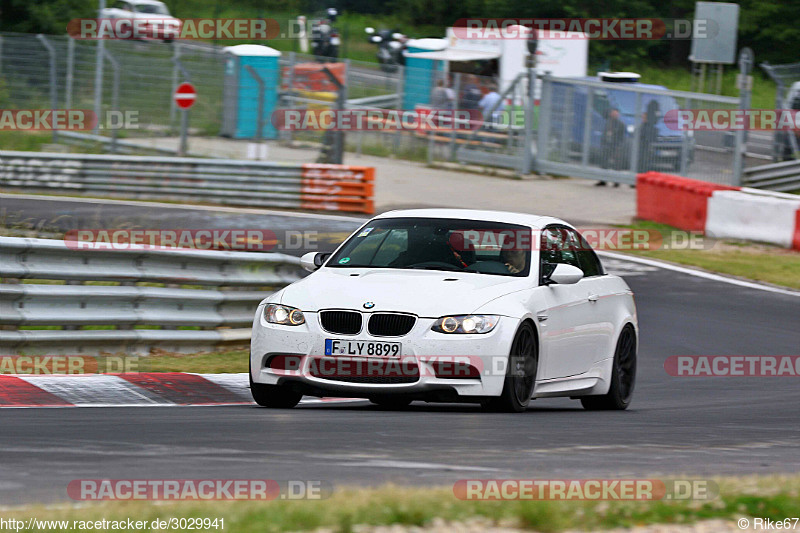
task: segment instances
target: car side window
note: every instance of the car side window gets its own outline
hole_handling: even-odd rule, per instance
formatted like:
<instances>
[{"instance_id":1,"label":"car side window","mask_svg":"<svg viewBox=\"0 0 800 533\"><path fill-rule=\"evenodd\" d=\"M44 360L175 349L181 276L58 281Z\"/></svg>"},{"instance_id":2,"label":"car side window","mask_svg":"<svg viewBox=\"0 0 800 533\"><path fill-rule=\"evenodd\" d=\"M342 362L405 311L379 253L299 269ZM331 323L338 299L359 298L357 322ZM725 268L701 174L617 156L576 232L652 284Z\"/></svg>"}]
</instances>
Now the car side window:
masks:
<instances>
[{"instance_id":1,"label":"car side window","mask_svg":"<svg viewBox=\"0 0 800 533\"><path fill-rule=\"evenodd\" d=\"M569 240L574 246L580 265L585 277L598 276L604 274L602 266L597 256L584 237L574 230L565 230L569 232Z\"/></svg>"},{"instance_id":2,"label":"car side window","mask_svg":"<svg viewBox=\"0 0 800 533\"><path fill-rule=\"evenodd\" d=\"M542 280L550 275L555 268L556 265L562 263L574 266L582 270L576 249L572 244L568 228L556 227L551 227L543 230L541 240L540 257L541 265L540 269Z\"/></svg>"}]
</instances>

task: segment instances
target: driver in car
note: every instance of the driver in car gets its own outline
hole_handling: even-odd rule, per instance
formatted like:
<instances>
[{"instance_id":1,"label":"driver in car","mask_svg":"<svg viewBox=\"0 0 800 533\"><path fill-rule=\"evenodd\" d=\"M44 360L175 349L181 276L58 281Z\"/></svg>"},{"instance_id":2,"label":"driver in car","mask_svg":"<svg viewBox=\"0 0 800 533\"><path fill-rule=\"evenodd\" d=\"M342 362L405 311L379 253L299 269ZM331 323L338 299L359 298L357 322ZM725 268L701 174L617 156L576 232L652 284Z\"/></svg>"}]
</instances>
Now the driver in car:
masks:
<instances>
[{"instance_id":1,"label":"driver in car","mask_svg":"<svg viewBox=\"0 0 800 533\"><path fill-rule=\"evenodd\" d=\"M501 259L508 270L508 272L514 274L522 272L525 268L526 258L526 254L524 250L513 249L511 248L506 248L501 251Z\"/></svg>"}]
</instances>

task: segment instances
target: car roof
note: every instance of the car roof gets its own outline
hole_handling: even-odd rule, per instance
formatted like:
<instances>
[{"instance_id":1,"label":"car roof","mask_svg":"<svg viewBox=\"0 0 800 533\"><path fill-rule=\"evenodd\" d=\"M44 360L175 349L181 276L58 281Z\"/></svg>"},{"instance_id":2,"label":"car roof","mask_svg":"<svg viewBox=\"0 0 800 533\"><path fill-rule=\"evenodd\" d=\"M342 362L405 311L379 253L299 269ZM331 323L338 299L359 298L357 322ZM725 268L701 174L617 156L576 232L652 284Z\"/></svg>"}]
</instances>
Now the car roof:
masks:
<instances>
[{"instance_id":1,"label":"car roof","mask_svg":"<svg viewBox=\"0 0 800 533\"><path fill-rule=\"evenodd\" d=\"M622 90L627 86L642 88L647 88L668 91L667 87L660 85L649 84L638 82L611 82L598 79L598 77L585 76L576 78L577 79L585 81L591 81L600 82L608 86L608 89L615 90L613 89Z\"/></svg>"},{"instance_id":2,"label":"car roof","mask_svg":"<svg viewBox=\"0 0 800 533\"><path fill-rule=\"evenodd\" d=\"M127 0L130 4L141 5L165 5L163 1L157 0Z\"/></svg>"},{"instance_id":3,"label":"car roof","mask_svg":"<svg viewBox=\"0 0 800 533\"><path fill-rule=\"evenodd\" d=\"M572 225L562 220L553 217L505 211L444 208L427 208L425 209L414 209L396 210L385 212L375 217L376 219L408 217L423 218L444 218L498 222L528 226L537 229L541 229L550 224L561 224L572 227Z\"/></svg>"}]
</instances>

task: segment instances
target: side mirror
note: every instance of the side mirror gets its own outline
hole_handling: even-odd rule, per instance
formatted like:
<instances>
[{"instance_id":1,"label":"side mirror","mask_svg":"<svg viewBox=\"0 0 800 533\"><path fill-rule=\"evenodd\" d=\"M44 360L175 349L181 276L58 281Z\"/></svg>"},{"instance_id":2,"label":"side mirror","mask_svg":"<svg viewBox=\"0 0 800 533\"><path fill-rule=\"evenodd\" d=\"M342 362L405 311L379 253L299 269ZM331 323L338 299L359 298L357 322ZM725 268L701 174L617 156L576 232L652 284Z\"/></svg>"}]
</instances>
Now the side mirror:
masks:
<instances>
[{"instance_id":1,"label":"side mirror","mask_svg":"<svg viewBox=\"0 0 800 533\"><path fill-rule=\"evenodd\" d=\"M555 268L546 281L550 283L561 284L575 284L585 276L582 270L574 266L562 263L559 263Z\"/></svg>"},{"instance_id":2,"label":"side mirror","mask_svg":"<svg viewBox=\"0 0 800 533\"><path fill-rule=\"evenodd\" d=\"M331 254L330 253L312 252L306 252L300 259L300 263L302 268L310 272L314 272L321 267Z\"/></svg>"}]
</instances>

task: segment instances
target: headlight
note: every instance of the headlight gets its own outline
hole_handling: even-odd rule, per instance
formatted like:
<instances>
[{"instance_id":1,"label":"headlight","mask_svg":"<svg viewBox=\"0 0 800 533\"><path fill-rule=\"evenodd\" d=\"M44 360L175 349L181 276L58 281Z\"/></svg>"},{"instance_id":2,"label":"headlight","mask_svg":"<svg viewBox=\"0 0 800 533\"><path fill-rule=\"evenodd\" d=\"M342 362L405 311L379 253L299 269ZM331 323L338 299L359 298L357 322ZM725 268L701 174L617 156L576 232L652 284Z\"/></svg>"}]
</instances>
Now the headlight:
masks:
<instances>
[{"instance_id":1,"label":"headlight","mask_svg":"<svg viewBox=\"0 0 800 533\"><path fill-rule=\"evenodd\" d=\"M294 326L300 325L306 322L301 310L291 307L278 304L267 304L264 309L264 317L268 323L280 324Z\"/></svg>"},{"instance_id":2,"label":"headlight","mask_svg":"<svg viewBox=\"0 0 800 533\"><path fill-rule=\"evenodd\" d=\"M499 316L489 315L460 315L456 316L448 316L439 318L434 324L431 329L436 332L445 333L467 334L480 333L487 333L493 330L499 320Z\"/></svg>"}]
</instances>

